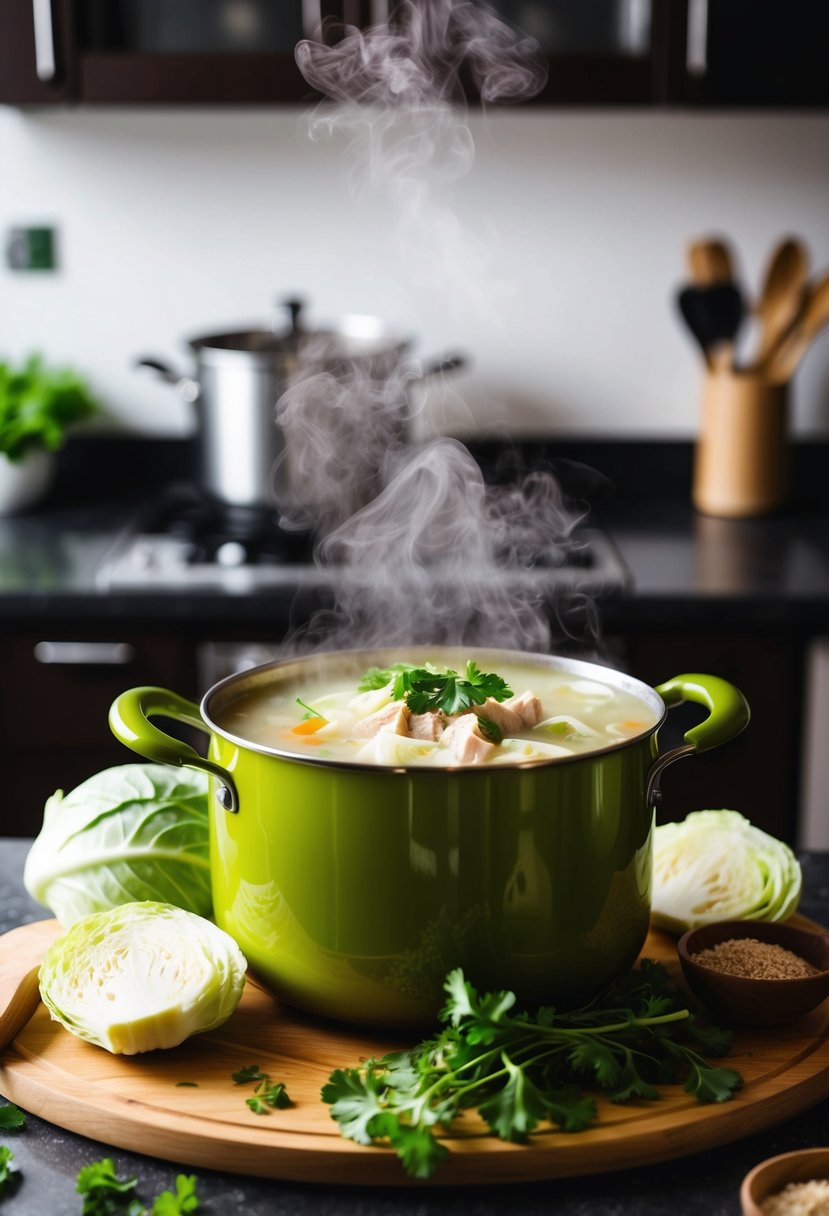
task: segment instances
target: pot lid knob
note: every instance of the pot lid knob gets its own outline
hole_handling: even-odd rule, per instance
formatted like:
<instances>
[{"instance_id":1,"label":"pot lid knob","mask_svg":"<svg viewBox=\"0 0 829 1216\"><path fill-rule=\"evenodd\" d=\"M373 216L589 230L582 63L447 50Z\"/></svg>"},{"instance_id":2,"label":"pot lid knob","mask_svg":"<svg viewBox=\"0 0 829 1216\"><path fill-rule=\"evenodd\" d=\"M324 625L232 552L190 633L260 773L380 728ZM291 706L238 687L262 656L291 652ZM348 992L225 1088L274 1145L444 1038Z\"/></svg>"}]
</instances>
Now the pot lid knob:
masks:
<instances>
[{"instance_id":1,"label":"pot lid knob","mask_svg":"<svg viewBox=\"0 0 829 1216\"><path fill-rule=\"evenodd\" d=\"M289 298L282 301L282 305L288 310L290 321L289 320L290 328L287 336L298 342L302 334L302 326L300 320L300 315L304 308L304 301L294 298Z\"/></svg>"}]
</instances>

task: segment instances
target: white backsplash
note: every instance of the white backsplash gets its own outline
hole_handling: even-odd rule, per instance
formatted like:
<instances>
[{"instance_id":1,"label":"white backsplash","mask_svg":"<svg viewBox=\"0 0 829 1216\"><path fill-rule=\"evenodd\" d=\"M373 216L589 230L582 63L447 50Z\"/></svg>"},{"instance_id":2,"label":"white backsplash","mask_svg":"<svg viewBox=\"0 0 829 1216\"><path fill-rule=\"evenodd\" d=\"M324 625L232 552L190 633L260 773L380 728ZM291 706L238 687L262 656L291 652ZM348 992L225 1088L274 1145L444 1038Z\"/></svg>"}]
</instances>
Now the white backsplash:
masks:
<instances>
[{"instance_id":1,"label":"white backsplash","mask_svg":"<svg viewBox=\"0 0 829 1216\"><path fill-rule=\"evenodd\" d=\"M701 369L697 355L676 317L672 296L683 277L685 240L715 229L736 241L747 284L755 291L770 245L785 232L804 236L820 269L829 267L829 114L706 114L526 109L471 116L477 156L470 174L447 194L447 226L435 234L428 224L415 258L401 246L397 211L381 193L355 200L347 182L347 158L340 143L309 140L300 109L125 109L22 111L0 107L0 232L17 223L54 222L59 229L60 272L23 275L0 267L0 355L19 356L34 348L85 370L108 409L108 425L157 434L185 435L192 427L191 407L130 366L136 354L157 353L189 369L183 338L206 330L264 322L275 299L293 294L307 297L317 320L350 311L377 313L417 338L416 351L425 356L459 348L474 365L423 404L430 427L470 433L496 425L518 433L688 438L696 431ZM803 436L829 433L829 336L823 335L797 374L792 429Z\"/></svg>"}]
</instances>

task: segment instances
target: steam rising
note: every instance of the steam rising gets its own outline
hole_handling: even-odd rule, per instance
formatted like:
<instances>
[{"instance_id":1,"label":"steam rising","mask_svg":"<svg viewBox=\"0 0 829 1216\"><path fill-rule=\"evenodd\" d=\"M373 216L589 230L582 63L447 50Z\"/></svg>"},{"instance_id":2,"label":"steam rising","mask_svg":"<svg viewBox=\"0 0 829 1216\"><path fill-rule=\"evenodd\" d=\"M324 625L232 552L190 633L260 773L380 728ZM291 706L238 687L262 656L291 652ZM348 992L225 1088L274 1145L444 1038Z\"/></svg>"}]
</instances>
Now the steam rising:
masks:
<instances>
[{"instance_id":1,"label":"steam rising","mask_svg":"<svg viewBox=\"0 0 829 1216\"><path fill-rule=\"evenodd\" d=\"M513 488L486 485L479 466L462 443L444 437L421 447L413 457L403 462L383 491L319 544L318 553L324 566L345 568L345 578L337 581L338 609L317 619L314 626L334 645L418 643L492 645L538 650L549 650L552 628L543 604L549 593L531 572L536 565L553 567L560 564L579 518L566 508L557 481L546 473L534 472Z\"/></svg>"},{"instance_id":2,"label":"steam rising","mask_svg":"<svg viewBox=\"0 0 829 1216\"><path fill-rule=\"evenodd\" d=\"M407 442L408 386L417 369L396 352L385 370L370 361L349 360L338 367L308 360L276 407L285 436L291 493L281 507L286 526L311 526L318 538L316 561L331 573L337 599L335 610L317 615L292 645L338 647L427 643L486 645L545 651L551 647L550 589L531 571L534 565L554 567L561 562L583 513L567 507L557 480L539 471L512 487L487 486L477 462L460 442L446 437L416 446ZM455 298L462 298L484 263L485 251L470 240L447 198L447 188L471 169L475 149L462 104L461 78L468 72L485 102L532 96L545 82L536 43L515 31L484 6L464 0L424 0L399 6L388 25L361 31L349 28L338 43L300 42L295 54L305 79L328 98L309 119L311 136L344 135L354 189L383 193L398 223L404 254L418 264L422 273Z\"/></svg>"},{"instance_id":3,"label":"steam rising","mask_svg":"<svg viewBox=\"0 0 829 1216\"><path fill-rule=\"evenodd\" d=\"M277 403L277 417L286 437L283 480L290 487L280 504L283 527L299 530L310 529L323 537L343 523L384 487L388 467L407 438L407 408L406 386L411 374L404 363L389 368L387 376L372 375L367 367L352 362L333 369L306 370L297 377Z\"/></svg>"},{"instance_id":4,"label":"steam rising","mask_svg":"<svg viewBox=\"0 0 829 1216\"><path fill-rule=\"evenodd\" d=\"M297 63L306 80L331 100L341 103L374 104L383 107L424 107L441 102L459 101L463 96L459 78L462 67L466 64L483 101L519 100L533 95L543 86L547 73L536 41L510 27L487 6L465 0L421 0L407 0L396 8L388 25L377 25L363 32L350 26L341 41L332 46L313 41L300 42L295 51Z\"/></svg>"},{"instance_id":5,"label":"steam rising","mask_svg":"<svg viewBox=\"0 0 829 1216\"><path fill-rule=\"evenodd\" d=\"M460 220L447 196L447 188L470 172L476 151L464 108L463 78L470 76L484 102L520 101L536 94L546 81L546 67L535 41L512 28L484 5L462 0L421 0L399 4L387 25L376 25L364 31L348 26L334 45L308 40L299 43L294 54L305 80L327 98L309 117L309 137L344 139L351 189L357 198L368 194L389 200L405 257L408 276L477 308L486 298L487 249Z\"/></svg>"}]
</instances>

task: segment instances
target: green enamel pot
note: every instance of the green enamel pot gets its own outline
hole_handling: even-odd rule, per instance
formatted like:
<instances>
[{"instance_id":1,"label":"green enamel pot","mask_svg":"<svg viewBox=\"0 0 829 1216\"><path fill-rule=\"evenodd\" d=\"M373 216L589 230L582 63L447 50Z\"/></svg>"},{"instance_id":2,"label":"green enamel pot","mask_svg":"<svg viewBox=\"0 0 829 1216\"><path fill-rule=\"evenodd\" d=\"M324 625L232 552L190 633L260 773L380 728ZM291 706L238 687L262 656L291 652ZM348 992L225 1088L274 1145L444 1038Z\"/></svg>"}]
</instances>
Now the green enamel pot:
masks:
<instances>
[{"instance_id":1,"label":"green enamel pot","mask_svg":"<svg viewBox=\"0 0 829 1216\"><path fill-rule=\"evenodd\" d=\"M749 711L741 692L720 678L696 674L679 676L655 689L609 668L576 660L476 648L475 659L489 671L514 660L603 682L633 694L654 712L655 724L637 736L584 755L494 767L392 768L295 755L238 738L218 725L229 705L253 690L278 689L303 677L358 678L370 666L386 667L401 656L388 650L344 651L268 664L227 678L209 689L200 706L160 687L137 687L118 696L110 712L110 728L123 743L149 760L206 770L211 782L211 865L215 920L238 941L253 971L286 1003L316 1014L363 1024L414 1025L432 1021L443 1000L442 983L456 965L481 989L513 989L522 1005L577 1004L597 993L635 961L649 929L652 832L661 771L675 759L725 743L748 725ZM687 732L683 746L659 755L656 735L669 709L683 701L695 701L708 709L707 719ZM207 758L159 729L151 720L160 715L210 733ZM459 652L434 648L407 652L406 658L456 665Z\"/></svg>"}]
</instances>

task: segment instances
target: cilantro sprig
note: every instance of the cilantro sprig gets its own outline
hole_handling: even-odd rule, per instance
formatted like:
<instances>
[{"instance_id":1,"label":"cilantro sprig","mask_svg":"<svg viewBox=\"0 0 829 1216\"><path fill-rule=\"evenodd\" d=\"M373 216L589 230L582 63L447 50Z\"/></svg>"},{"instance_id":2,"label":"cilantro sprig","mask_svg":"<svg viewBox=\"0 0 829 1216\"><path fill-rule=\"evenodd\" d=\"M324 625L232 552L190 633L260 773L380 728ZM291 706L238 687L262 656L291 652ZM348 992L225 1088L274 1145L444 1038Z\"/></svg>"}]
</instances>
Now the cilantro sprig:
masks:
<instances>
[{"instance_id":1,"label":"cilantro sprig","mask_svg":"<svg viewBox=\"0 0 829 1216\"><path fill-rule=\"evenodd\" d=\"M283 1082L272 1082L268 1078L257 1085L252 1097L246 1099L247 1106L257 1114L268 1114L272 1108L285 1109L293 1105L292 1101Z\"/></svg>"},{"instance_id":2,"label":"cilantro sprig","mask_svg":"<svg viewBox=\"0 0 829 1216\"><path fill-rule=\"evenodd\" d=\"M12 1103L7 1103L0 1107L0 1129L5 1130L18 1130L23 1127L26 1121L26 1113Z\"/></svg>"},{"instance_id":3,"label":"cilantro sprig","mask_svg":"<svg viewBox=\"0 0 829 1216\"><path fill-rule=\"evenodd\" d=\"M236 1085L257 1083L252 1096L246 1099L246 1105L257 1115L267 1115L274 1109L285 1109L294 1105L283 1082L273 1082L269 1074L261 1070L258 1064L253 1064L241 1068L230 1075Z\"/></svg>"},{"instance_id":4,"label":"cilantro sprig","mask_svg":"<svg viewBox=\"0 0 829 1216\"><path fill-rule=\"evenodd\" d=\"M134 1194L137 1183L137 1177L121 1179L117 1176L113 1159L105 1158L81 1167L76 1177L76 1190L83 1198L81 1216L146 1216L146 1208Z\"/></svg>"},{"instance_id":5,"label":"cilantro sprig","mask_svg":"<svg viewBox=\"0 0 829 1216\"><path fill-rule=\"evenodd\" d=\"M154 1201L152 1207L148 1210L134 1192L138 1183L136 1176L122 1179L116 1174L113 1158L106 1158L83 1166L78 1173L76 1180L76 1191L83 1197L82 1216L185 1216L198 1210L200 1203L197 1193L197 1175L177 1174L175 1181L175 1191L165 1190Z\"/></svg>"},{"instance_id":6,"label":"cilantro sprig","mask_svg":"<svg viewBox=\"0 0 829 1216\"><path fill-rule=\"evenodd\" d=\"M362 692L383 689L399 674L416 670L416 665L404 663L395 663L388 668L370 667L363 675L358 684L358 691Z\"/></svg>"},{"instance_id":7,"label":"cilantro sprig","mask_svg":"<svg viewBox=\"0 0 829 1216\"><path fill-rule=\"evenodd\" d=\"M244 1066L238 1070L231 1073L231 1078L236 1085L240 1085L255 1082L259 1082L268 1079L268 1074L262 1071L258 1064L251 1064L253 1065Z\"/></svg>"},{"instance_id":8,"label":"cilantro sprig","mask_svg":"<svg viewBox=\"0 0 829 1216\"><path fill-rule=\"evenodd\" d=\"M665 968L646 959L639 970L622 977L607 993L579 1011L564 1013L545 1007L534 1015L513 1011L516 998L512 992L478 993L459 969L449 973L444 986L449 998L440 1016L445 1029L413 1049L368 1060L363 1067L336 1069L321 1093L343 1136L364 1145L391 1144L410 1176L428 1178L449 1155L445 1144L436 1135L466 1109L474 1106L498 1138L522 1144L541 1122L552 1122L566 1132L582 1132L596 1117L596 1102L586 1089L599 1089L611 1102L658 1098L657 1084L680 1082L701 1102L726 1102L743 1081L736 1071L709 1064L689 1043L695 1043L715 1057L728 1052L730 1033L698 1024L680 993L671 988Z\"/></svg>"},{"instance_id":9,"label":"cilantro sprig","mask_svg":"<svg viewBox=\"0 0 829 1216\"><path fill-rule=\"evenodd\" d=\"M14 1153L8 1145L0 1144L0 1201L8 1197L16 1190L21 1180L21 1175L17 1167L14 1163ZM17 1131L23 1127L26 1121L26 1113L12 1103L6 1103L0 1107L0 1129L7 1131Z\"/></svg>"},{"instance_id":10,"label":"cilantro sprig","mask_svg":"<svg viewBox=\"0 0 829 1216\"><path fill-rule=\"evenodd\" d=\"M14 1157L13 1151L6 1145L0 1144L0 1200L11 1194L20 1181L20 1175L13 1161Z\"/></svg>"},{"instance_id":11,"label":"cilantro sprig","mask_svg":"<svg viewBox=\"0 0 829 1216\"><path fill-rule=\"evenodd\" d=\"M200 1203L197 1193L197 1175L190 1175L178 1174L175 1180L175 1192L168 1190L162 1192L156 1199L151 1210L150 1216L184 1216L199 1209Z\"/></svg>"},{"instance_id":12,"label":"cilantro sprig","mask_svg":"<svg viewBox=\"0 0 829 1216\"><path fill-rule=\"evenodd\" d=\"M393 680L392 696L396 700L404 699L409 709L415 713L439 711L451 716L462 713L473 706L482 704L490 697L500 702L512 696L512 691L503 678L494 673L483 673L473 660L468 660L463 676L451 669L441 671L430 665L419 667L399 662L388 669L372 668L365 672L358 686L361 691L384 688Z\"/></svg>"}]
</instances>

